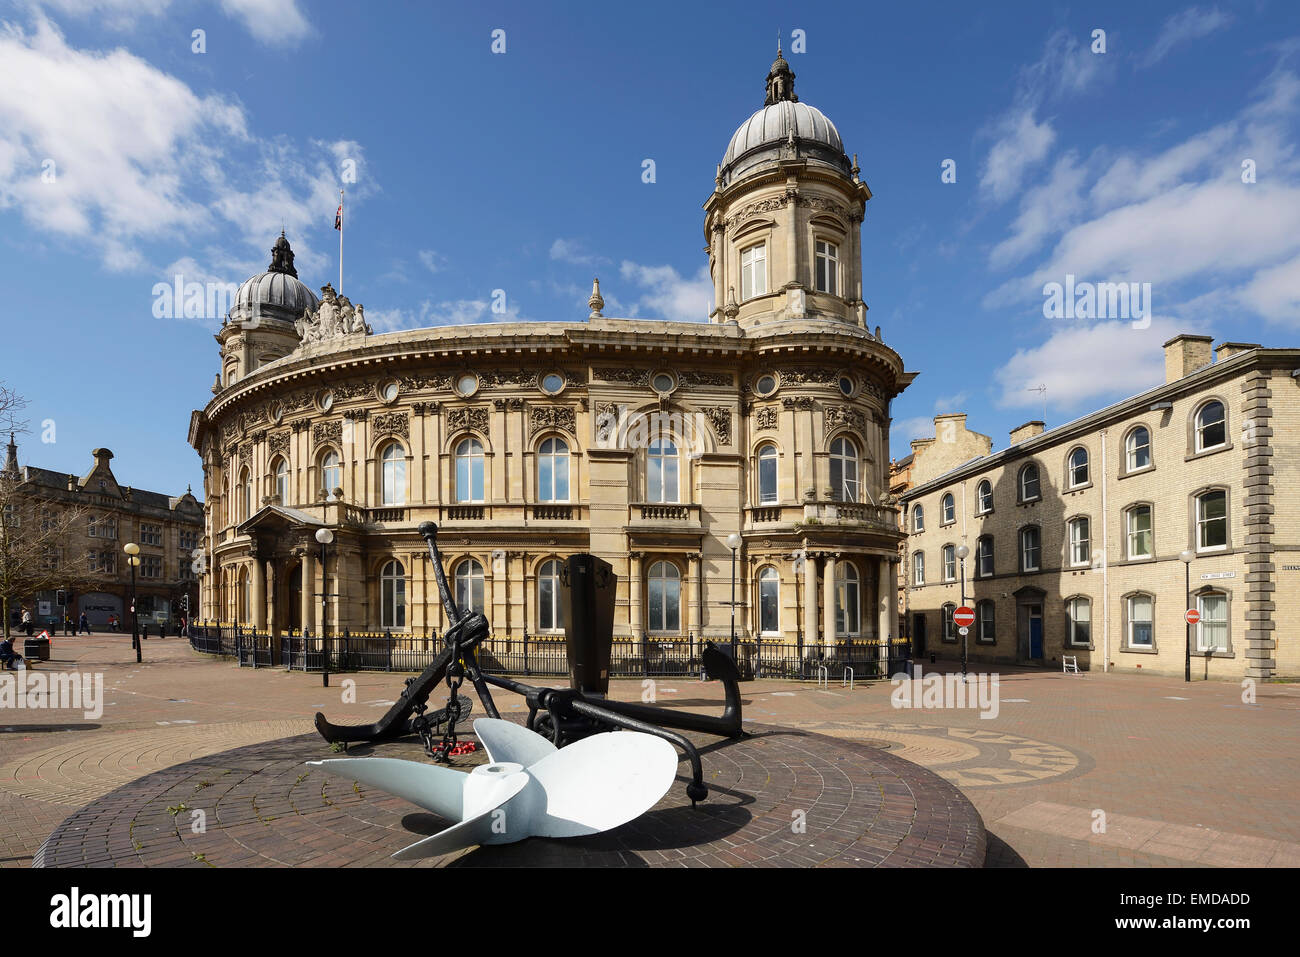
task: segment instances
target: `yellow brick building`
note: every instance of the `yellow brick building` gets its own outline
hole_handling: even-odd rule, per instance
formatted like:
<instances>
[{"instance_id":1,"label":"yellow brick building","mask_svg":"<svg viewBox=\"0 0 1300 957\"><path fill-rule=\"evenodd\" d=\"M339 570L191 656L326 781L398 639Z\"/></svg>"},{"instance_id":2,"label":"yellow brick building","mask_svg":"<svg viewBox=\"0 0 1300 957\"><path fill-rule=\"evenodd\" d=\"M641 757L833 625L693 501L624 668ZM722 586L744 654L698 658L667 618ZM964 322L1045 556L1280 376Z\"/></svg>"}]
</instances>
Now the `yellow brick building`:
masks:
<instances>
[{"instance_id":1,"label":"yellow brick building","mask_svg":"<svg viewBox=\"0 0 1300 957\"><path fill-rule=\"evenodd\" d=\"M1188 603L1202 615L1190 634L1194 675L1233 679L1300 674L1300 656L1291 623L1300 609L1300 512L1296 501L1300 467L1300 351L1226 342L1213 351L1209 337L1180 335L1165 344L1166 383L1044 433L1041 421L1012 430L1009 447L957 465L929 481L916 481L902 497L908 540L908 615L916 654L960 655L960 639L950 617L961 600L959 546L966 545L966 599L978 616L967 637L973 661L1035 663L1060 668L1062 656L1076 656L1080 668L1184 673ZM959 447L978 440L958 437Z\"/></svg>"}]
</instances>

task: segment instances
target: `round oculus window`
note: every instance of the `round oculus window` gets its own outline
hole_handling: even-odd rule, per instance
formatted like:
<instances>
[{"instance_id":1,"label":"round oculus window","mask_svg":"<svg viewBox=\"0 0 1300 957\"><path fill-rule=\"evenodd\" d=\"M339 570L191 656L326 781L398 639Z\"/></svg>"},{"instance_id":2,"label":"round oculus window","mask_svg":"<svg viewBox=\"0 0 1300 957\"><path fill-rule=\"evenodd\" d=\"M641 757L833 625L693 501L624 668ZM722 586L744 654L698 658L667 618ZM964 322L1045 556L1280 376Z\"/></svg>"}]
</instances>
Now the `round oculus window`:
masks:
<instances>
[{"instance_id":1,"label":"round oculus window","mask_svg":"<svg viewBox=\"0 0 1300 957\"><path fill-rule=\"evenodd\" d=\"M660 373L653 377L652 384L655 390L662 393L671 392L674 388L676 383L674 377L667 373Z\"/></svg>"},{"instance_id":2,"label":"round oculus window","mask_svg":"<svg viewBox=\"0 0 1300 957\"><path fill-rule=\"evenodd\" d=\"M765 374L758 379L754 390L760 395L766 396L775 391L777 384L775 377L770 374Z\"/></svg>"},{"instance_id":3,"label":"round oculus window","mask_svg":"<svg viewBox=\"0 0 1300 957\"><path fill-rule=\"evenodd\" d=\"M471 373L460 376L457 381L456 386L456 391L463 396L472 395L476 390L478 386L478 380L476 375Z\"/></svg>"},{"instance_id":4,"label":"round oculus window","mask_svg":"<svg viewBox=\"0 0 1300 957\"><path fill-rule=\"evenodd\" d=\"M557 373L551 373L544 376L541 383L542 391L552 394L560 392L566 382L563 377Z\"/></svg>"},{"instance_id":5,"label":"round oculus window","mask_svg":"<svg viewBox=\"0 0 1300 957\"><path fill-rule=\"evenodd\" d=\"M330 411L334 403L334 396L333 392L327 390L321 394L319 401L320 407L323 411L327 412Z\"/></svg>"},{"instance_id":6,"label":"round oculus window","mask_svg":"<svg viewBox=\"0 0 1300 957\"><path fill-rule=\"evenodd\" d=\"M852 394L854 390L854 383L852 379L846 376L839 378L839 386L840 390L844 395L848 396Z\"/></svg>"},{"instance_id":7,"label":"round oculus window","mask_svg":"<svg viewBox=\"0 0 1300 957\"><path fill-rule=\"evenodd\" d=\"M397 398L399 393L399 385L395 382L391 382L383 386L382 395L385 400L391 402Z\"/></svg>"}]
</instances>

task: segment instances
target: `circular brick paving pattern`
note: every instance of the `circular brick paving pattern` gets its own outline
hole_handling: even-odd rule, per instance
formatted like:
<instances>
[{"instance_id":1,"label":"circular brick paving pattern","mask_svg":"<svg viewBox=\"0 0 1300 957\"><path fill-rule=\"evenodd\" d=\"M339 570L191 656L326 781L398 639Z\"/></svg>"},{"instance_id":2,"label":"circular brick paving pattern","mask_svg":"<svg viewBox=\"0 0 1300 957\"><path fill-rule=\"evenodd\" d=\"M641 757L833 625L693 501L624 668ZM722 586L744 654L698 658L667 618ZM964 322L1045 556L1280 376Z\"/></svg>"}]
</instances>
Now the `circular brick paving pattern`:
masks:
<instances>
[{"instance_id":1,"label":"circular brick paving pattern","mask_svg":"<svg viewBox=\"0 0 1300 957\"><path fill-rule=\"evenodd\" d=\"M693 809L684 790L689 764L680 764L678 782L648 814L606 834L563 840L533 838L515 844L473 848L425 861L394 862L390 854L449 823L399 798L326 774L303 763L333 755L314 733L241 747L148 774L92 802L57 826L36 856L35 865L67 867L454 866L982 866L985 856L986 834L978 812L956 788L932 772L878 748L801 731L754 725L749 736L737 742L689 734L701 751L710 797ZM415 738L373 746L353 746L348 754L427 760ZM464 769L485 759L482 750L453 764Z\"/></svg>"}]
</instances>

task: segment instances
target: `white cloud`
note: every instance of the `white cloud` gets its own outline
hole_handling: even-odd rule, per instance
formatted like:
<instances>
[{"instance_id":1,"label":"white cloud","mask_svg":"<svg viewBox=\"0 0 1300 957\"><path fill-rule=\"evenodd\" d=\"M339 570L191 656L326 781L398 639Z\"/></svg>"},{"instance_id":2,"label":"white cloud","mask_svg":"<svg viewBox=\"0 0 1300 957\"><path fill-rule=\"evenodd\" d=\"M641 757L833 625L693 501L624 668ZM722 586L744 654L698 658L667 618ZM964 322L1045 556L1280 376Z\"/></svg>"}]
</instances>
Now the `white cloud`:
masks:
<instances>
[{"instance_id":1,"label":"white cloud","mask_svg":"<svg viewBox=\"0 0 1300 957\"><path fill-rule=\"evenodd\" d=\"M1041 409L1043 397L1035 390L1040 383L1047 386L1046 398L1050 406L1070 411L1088 403L1137 394L1164 382L1163 343L1178 333L1196 331L1191 324L1162 316L1153 318L1147 329L1136 329L1131 322L1104 322L1088 325L1079 323L1063 325L1038 347L1018 350L994 375L1001 392L996 401L1001 408Z\"/></svg>"},{"instance_id":2,"label":"white cloud","mask_svg":"<svg viewBox=\"0 0 1300 957\"><path fill-rule=\"evenodd\" d=\"M428 271L435 274L441 271L447 261L446 257L434 250L429 250L419 250L418 257L420 261Z\"/></svg>"},{"instance_id":3,"label":"white cloud","mask_svg":"<svg viewBox=\"0 0 1300 957\"><path fill-rule=\"evenodd\" d=\"M1048 181L1024 192L1018 215L1012 224L1012 235L995 246L990 254L990 264L995 268L1003 268L1020 260L1038 250L1046 239L1067 229L1083 210L1081 191L1086 178L1086 170L1077 164L1077 157L1071 153L1060 158L1056 163Z\"/></svg>"},{"instance_id":4,"label":"white cloud","mask_svg":"<svg viewBox=\"0 0 1300 957\"><path fill-rule=\"evenodd\" d=\"M652 312L651 317L677 321L705 322L712 307L714 290L707 267L701 267L694 277L684 278L671 266L646 266L625 260L620 267L621 277L640 286L645 291L629 308L629 316L638 315L643 308Z\"/></svg>"},{"instance_id":5,"label":"white cloud","mask_svg":"<svg viewBox=\"0 0 1300 957\"><path fill-rule=\"evenodd\" d=\"M1046 159L1056 138L1056 133L1050 121L1037 119L1044 105L1081 94L1096 82L1107 67L1107 56L1092 53L1089 43L1082 43L1074 33L1061 28L1047 37L1041 58L1020 70L1011 108L993 124L991 134L994 140L981 171L981 185L995 202L1002 202L1017 192L1023 179L1031 169Z\"/></svg>"},{"instance_id":6,"label":"white cloud","mask_svg":"<svg viewBox=\"0 0 1300 957\"><path fill-rule=\"evenodd\" d=\"M214 158L214 142L243 140L248 135L243 111L217 96L199 97L184 84L124 50L101 53L73 50L50 22L39 17L30 35L14 24L0 23L0 61L7 66L0 92L0 205L18 207L29 223L52 232L86 239L99 246L109 266L125 266L137 260L133 240L198 228L208 217L207 209L188 195L188 183L204 178ZM53 182L43 180L42 171L53 168Z\"/></svg>"},{"instance_id":7,"label":"white cloud","mask_svg":"<svg viewBox=\"0 0 1300 957\"><path fill-rule=\"evenodd\" d=\"M1206 9L1191 7L1167 18L1154 44L1140 62L1140 66L1149 67L1157 63L1176 47L1212 33L1231 22L1231 17L1215 8Z\"/></svg>"},{"instance_id":8,"label":"white cloud","mask_svg":"<svg viewBox=\"0 0 1300 957\"><path fill-rule=\"evenodd\" d=\"M1006 117L999 126L999 137L990 150L981 175L981 186L992 194L993 199L1000 202L1011 196L1019 187L1028 170L1045 158L1056 135L1049 122L1036 122L1032 110L1026 109Z\"/></svg>"},{"instance_id":9,"label":"white cloud","mask_svg":"<svg viewBox=\"0 0 1300 957\"><path fill-rule=\"evenodd\" d=\"M1251 279L1237 294L1237 300L1243 305L1270 321L1300 327L1300 256L1288 261L1258 272Z\"/></svg>"},{"instance_id":10,"label":"white cloud","mask_svg":"<svg viewBox=\"0 0 1300 957\"><path fill-rule=\"evenodd\" d=\"M492 301L485 299L461 299L436 301L427 298L414 311L397 308L387 308L367 309L366 316L376 333L443 326L480 324L485 323L530 321L520 313L518 307L508 301L504 313L492 313Z\"/></svg>"},{"instance_id":11,"label":"white cloud","mask_svg":"<svg viewBox=\"0 0 1300 957\"><path fill-rule=\"evenodd\" d=\"M894 420L890 426L891 445L897 440L901 440L903 445L908 445L913 440L920 438L933 438L935 430L933 417L919 416Z\"/></svg>"},{"instance_id":12,"label":"white cloud","mask_svg":"<svg viewBox=\"0 0 1300 957\"><path fill-rule=\"evenodd\" d=\"M585 251L579 241L561 238L557 238L551 245L549 253L551 259L575 265L592 266L609 261L607 258Z\"/></svg>"},{"instance_id":13,"label":"white cloud","mask_svg":"<svg viewBox=\"0 0 1300 957\"><path fill-rule=\"evenodd\" d=\"M220 0L220 6L227 15L241 22L257 42L276 47L294 46L311 33L311 26L296 0ZM172 0L41 0L41 6L78 19L94 19L98 25L117 31L130 31L140 19L161 16L169 10Z\"/></svg>"},{"instance_id":14,"label":"white cloud","mask_svg":"<svg viewBox=\"0 0 1300 957\"><path fill-rule=\"evenodd\" d=\"M255 39L270 46L294 46L311 33L311 27L295 0L221 0L221 7L229 16L241 20Z\"/></svg>"}]
</instances>

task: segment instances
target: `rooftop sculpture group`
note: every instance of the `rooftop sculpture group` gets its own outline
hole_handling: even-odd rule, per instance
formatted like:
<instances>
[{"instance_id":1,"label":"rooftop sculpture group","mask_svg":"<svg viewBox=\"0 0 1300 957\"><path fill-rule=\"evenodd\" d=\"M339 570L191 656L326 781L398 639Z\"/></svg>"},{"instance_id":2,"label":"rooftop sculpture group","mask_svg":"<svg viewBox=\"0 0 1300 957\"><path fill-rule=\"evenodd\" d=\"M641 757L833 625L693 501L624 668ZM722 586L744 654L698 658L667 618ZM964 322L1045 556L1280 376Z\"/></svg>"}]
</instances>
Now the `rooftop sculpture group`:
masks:
<instances>
[{"instance_id":1,"label":"rooftop sculpture group","mask_svg":"<svg viewBox=\"0 0 1300 957\"><path fill-rule=\"evenodd\" d=\"M360 304L353 305L347 297L337 295L331 284L327 283L321 290L322 295L316 311L304 310L302 317L295 322L295 327L304 345L316 342L362 335L369 335L374 331L364 319L364 307Z\"/></svg>"}]
</instances>

